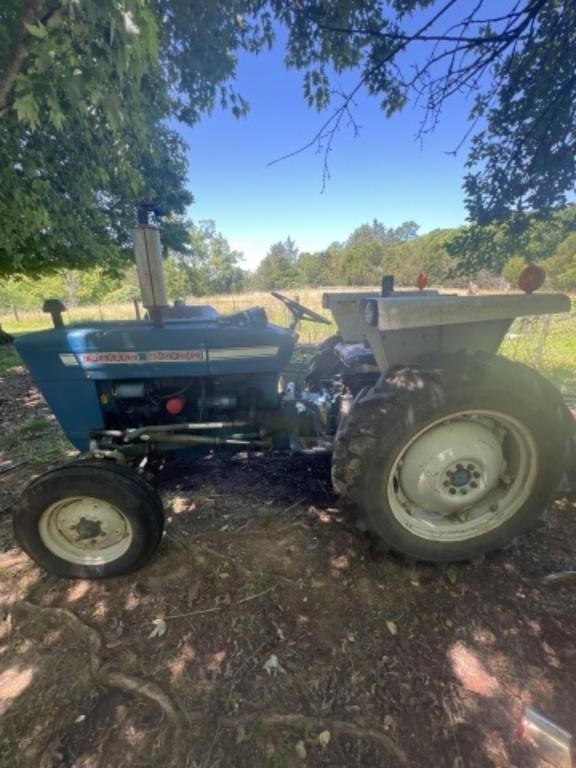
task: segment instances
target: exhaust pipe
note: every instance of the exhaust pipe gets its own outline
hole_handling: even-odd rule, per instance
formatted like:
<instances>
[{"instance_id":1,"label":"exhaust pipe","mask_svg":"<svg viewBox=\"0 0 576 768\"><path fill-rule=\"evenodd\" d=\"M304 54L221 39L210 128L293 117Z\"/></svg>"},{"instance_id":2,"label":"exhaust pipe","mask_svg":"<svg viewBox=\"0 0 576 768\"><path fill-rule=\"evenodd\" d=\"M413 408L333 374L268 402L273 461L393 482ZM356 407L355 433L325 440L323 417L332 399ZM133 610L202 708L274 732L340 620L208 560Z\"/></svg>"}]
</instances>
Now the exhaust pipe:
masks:
<instances>
[{"instance_id":1,"label":"exhaust pipe","mask_svg":"<svg viewBox=\"0 0 576 768\"><path fill-rule=\"evenodd\" d=\"M142 205L137 208L138 223L134 231L134 248L138 279L141 293L143 306L147 309L150 317L156 326L162 326L164 310L168 307L168 301L165 281L160 237L158 228L150 222L151 214L159 217L160 211L153 206L147 205Z\"/></svg>"}]
</instances>

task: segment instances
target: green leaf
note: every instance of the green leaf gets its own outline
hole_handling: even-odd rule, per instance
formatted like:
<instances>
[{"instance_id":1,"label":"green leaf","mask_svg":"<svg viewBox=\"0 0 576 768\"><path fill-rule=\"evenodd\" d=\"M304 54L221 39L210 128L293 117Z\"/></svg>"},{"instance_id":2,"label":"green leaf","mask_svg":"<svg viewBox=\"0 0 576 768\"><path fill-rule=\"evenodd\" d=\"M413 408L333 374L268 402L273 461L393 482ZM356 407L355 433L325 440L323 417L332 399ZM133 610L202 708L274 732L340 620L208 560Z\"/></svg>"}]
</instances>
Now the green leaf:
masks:
<instances>
[{"instance_id":1,"label":"green leaf","mask_svg":"<svg viewBox=\"0 0 576 768\"><path fill-rule=\"evenodd\" d=\"M40 39L45 39L48 35L48 31L44 25L39 21L35 25L25 24L26 29L30 35L34 37Z\"/></svg>"},{"instance_id":2,"label":"green leaf","mask_svg":"<svg viewBox=\"0 0 576 768\"><path fill-rule=\"evenodd\" d=\"M15 98L14 107L17 113L19 121L29 125L32 127L37 127L39 123L38 104L32 93L29 92Z\"/></svg>"},{"instance_id":3,"label":"green leaf","mask_svg":"<svg viewBox=\"0 0 576 768\"><path fill-rule=\"evenodd\" d=\"M450 583L454 585L458 582L460 574L460 569L456 564L452 563L448 567L446 571L446 577Z\"/></svg>"}]
</instances>

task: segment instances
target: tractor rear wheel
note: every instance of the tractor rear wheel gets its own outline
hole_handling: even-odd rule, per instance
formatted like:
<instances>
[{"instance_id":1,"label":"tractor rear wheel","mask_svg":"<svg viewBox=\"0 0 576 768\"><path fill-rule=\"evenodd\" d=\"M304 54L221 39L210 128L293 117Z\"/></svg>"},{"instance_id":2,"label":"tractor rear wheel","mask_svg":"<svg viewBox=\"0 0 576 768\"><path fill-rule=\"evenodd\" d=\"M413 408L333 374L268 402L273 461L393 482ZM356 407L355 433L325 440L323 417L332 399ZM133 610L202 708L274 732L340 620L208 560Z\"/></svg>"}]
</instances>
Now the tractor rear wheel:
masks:
<instances>
[{"instance_id":1,"label":"tractor rear wheel","mask_svg":"<svg viewBox=\"0 0 576 768\"><path fill-rule=\"evenodd\" d=\"M568 439L568 414L560 395L547 380L532 370L494 355L480 353L439 357L423 365L391 370L373 387L359 395L348 417L341 423L335 441L332 470L334 488L351 503L351 510L359 526L370 532L384 548L414 560L444 562L474 559L504 546L535 525L557 489L566 467Z\"/></svg>"},{"instance_id":2,"label":"tractor rear wheel","mask_svg":"<svg viewBox=\"0 0 576 768\"><path fill-rule=\"evenodd\" d=\"M46 473L30 483L21 496L14 518L14 529L17 540L27 554L46 570L64 577L93 579L121 575L138 569L155 553L161 538L164 518L161 501L151 485L133 470L102 462L86 462L70 464Z\"/></svg>"}]
</instances>

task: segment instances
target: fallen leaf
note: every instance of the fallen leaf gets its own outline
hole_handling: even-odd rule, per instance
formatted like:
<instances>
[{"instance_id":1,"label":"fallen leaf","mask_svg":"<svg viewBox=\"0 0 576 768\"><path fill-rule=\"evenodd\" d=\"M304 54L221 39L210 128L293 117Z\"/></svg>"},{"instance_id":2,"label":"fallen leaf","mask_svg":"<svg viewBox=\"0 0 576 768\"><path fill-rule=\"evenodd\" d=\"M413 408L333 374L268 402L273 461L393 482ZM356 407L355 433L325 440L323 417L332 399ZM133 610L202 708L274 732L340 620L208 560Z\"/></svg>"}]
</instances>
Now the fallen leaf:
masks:
<instances>
[{"instance_id":1,"label":"fallen leaf","mask_svg":"<svg viewBox=\"0 0 576 768\"><path fill-rule=\"evenodd\" d=\"M276 676L280 673L286 673L286 671L275 654L272 654L265 663L263 667L269 676Z\"/></svg>"},{"instance_id":2,"label":"fallen leaf","mask_svg":"<svg viewBox=\"0 0 576 768\"><path fill-rule=\"evenodd\" d=\"M451 564L446 571L446 577L451 584L455 584L459 578L459 567L455 564Z\"/></svg>"},{"instance_id":3,"label":"fallen leaf","mask_svg":"<svg viewBox=\"0 0 576 768\"><path fill-rule=\"evenodd\" d=\"M148 636L148 639L156 638L157 637L159 638L164 636L167 630L167 626L166 622L162 619L156 619L152 621L154 627Z\"/></svg>"},{"instance_id":4,"label":"fallen leaf","mask_svg":"<svg viewBox=\"0 0 576 768\"><path fill-rule=\"evenodd\" d=\"M384 718L384 729L387 730L392 730L392 731L396 730L397 724L395 718L389 714L387 714Z\"/></svg>"},{"instance_id":5,"label":"fallen leaf","mask_svg":"<svg viewBox=\"0 0 576 768\"><path fill-rule=\"evenodd\" d=\"M347 555L341 555L331 559L330 563L333 568L338 571L342 571L346 570L350 567L350 563L349 559Z\"/></svg>"},{"instance_id":6,"label":"fallen leaf","mask_svg":"<svg viewBox=\"0 0 576 768\"><path fill-rule=\"evenodd\" d=\"M567 582L573 581L576 582L576 570L567 570L548 574L542 578L543 583L548 584Z\"/></svg>"},{"instance_id":7,"label":"fallen leaf","mask_svg":"<svg viewBox=\"0 0 576 768\"><path fill-rule=\"evenodd\" d=\"M320 733L317 738L319 744L325 749L329 744L331 739L331 735L330 731L326 730Z\"/></svg>"},{"instance_id":8,"label":"fallen leaf","mask_svg":"<svg viewBox=\"0 0 576 768\"><path fill-rule=\"evenodd\" d=\"M300 740L295 744L294 748L296 753L301 760L305 760L307 756L307 752L306 747L304 741Z\"/></svg>"},{"instance_id":9,"label":"fallen leaf","mask_svg":"<svg viewBox=\"0 0 576 768\"><path fill-rule=\"evenodd\" d=\"M386 626L388 630L392 635L396 635L398 631L398 629L396 623L392 621L386 621Z\"/></svg>"}]
</instances>

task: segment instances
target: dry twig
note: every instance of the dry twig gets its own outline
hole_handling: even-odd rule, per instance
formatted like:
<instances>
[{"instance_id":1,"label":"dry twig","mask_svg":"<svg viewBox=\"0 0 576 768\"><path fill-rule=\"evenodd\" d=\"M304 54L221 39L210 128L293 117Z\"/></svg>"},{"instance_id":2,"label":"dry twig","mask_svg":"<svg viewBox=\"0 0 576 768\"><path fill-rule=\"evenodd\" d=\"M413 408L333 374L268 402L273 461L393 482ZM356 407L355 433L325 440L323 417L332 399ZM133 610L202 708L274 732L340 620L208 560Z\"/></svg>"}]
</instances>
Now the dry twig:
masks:
<instances>
[{"instance_id":1,"label":"dry twig","mask_svg":"<svg viewBox=\"0 0 576 768\"><path fill-rule=\"evenodd\" d=\"M264 725L281 727L298 730L314 730L321 731L328 730L332 733L359 738L370 739L377 742L384 750L395 757L402 766L408 766L408 759L405 753L388 734L376 729L360 727L354 723L324 718L318 718L294 714L274 714L265 716L257 715L252 715L241 717L224 719L223 723L230 728L256 721Z\"/></svg>"},{"instance_id":2,"label":"dry twig","mask_svg":"<svg viewBox=\"0 0 576 768\"><path fill-rule=\"evenodd\" d=\"M28 615L45 615L51 617L56 617L63 623L67 625L78 635L84 638L87 642L90 674L94 681L101 685L119 689L132 694L136 694L144 697L155 703L162 711L173 728L172 765L177 766L181 765L183 746L181 736L183 725L182 717L168 695L155 683L115 671L102 662L101 654L104 643L101 633L95 628L87 624L71 611L63 608L39 606L25 601L21 601L13 607L13 613L20 613Z\"/></svg>"}]
</instances>

